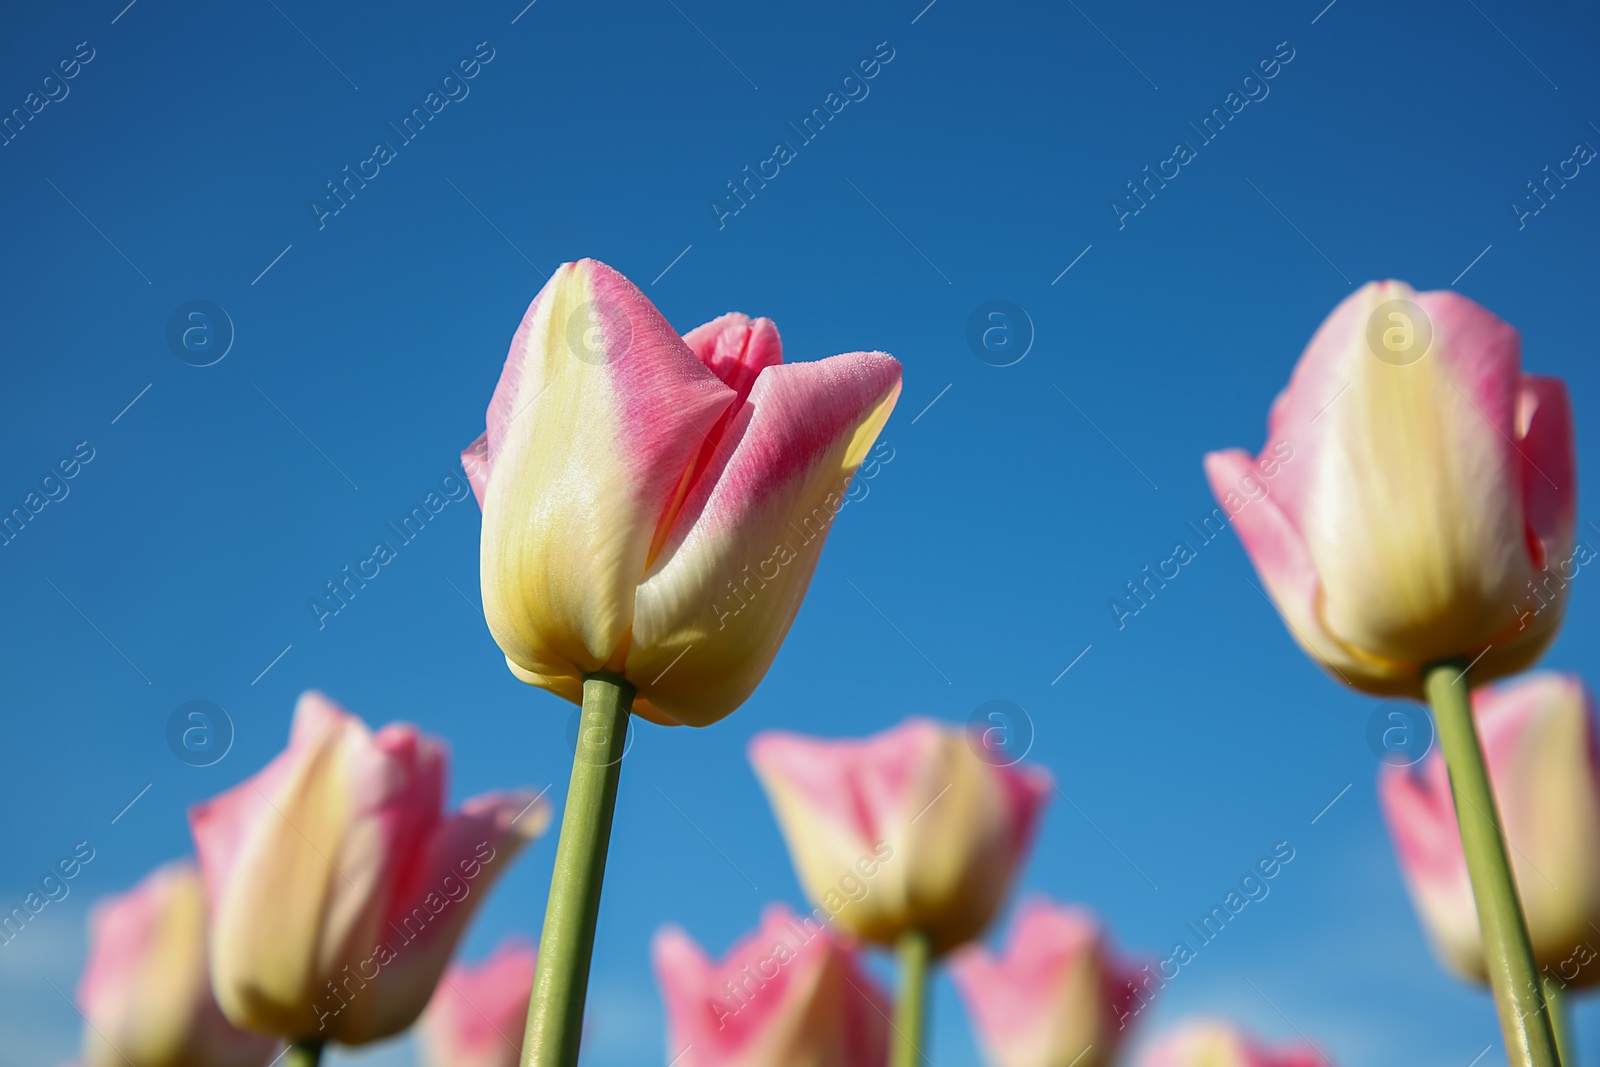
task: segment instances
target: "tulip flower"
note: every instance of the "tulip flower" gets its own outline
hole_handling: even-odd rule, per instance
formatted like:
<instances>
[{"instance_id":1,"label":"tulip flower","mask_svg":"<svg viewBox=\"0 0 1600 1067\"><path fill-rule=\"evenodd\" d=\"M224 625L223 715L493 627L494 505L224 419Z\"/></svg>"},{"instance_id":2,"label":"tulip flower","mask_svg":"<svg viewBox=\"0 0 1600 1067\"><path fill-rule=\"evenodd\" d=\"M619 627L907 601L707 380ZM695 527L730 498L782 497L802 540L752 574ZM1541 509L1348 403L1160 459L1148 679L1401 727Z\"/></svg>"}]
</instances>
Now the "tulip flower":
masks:
<instances>
[{"instance_id":1,"label":"tulip flower","mask_svg":"<svg viewBox=\"0 0 1600 1067\"><path fill-rule=\"evenodd\" d=\"M531 943L515 937L504 940L490 957L478 965L457 963L447 970L424 1015L420 1025L424 1064L428 1067L518 1067L523 1032L536 968L537 949Z\"/></svg>"},{"instance_id":2,"label":"tulip flower","mask_svg":"<svg viewBox=\"0 0 1600 1067\"><path fill-rule=\"evenodd\" d=\"M1563 382L1521 373L1519 334L1487 310L1454 292L1416 293L1400 282L1370 283L1344 301L1319 329L1272 409L1268 443L1256 459L1238 449L1207 455L1206 474L1291 633L1310 657L1349 685L1369 693L1422 698L1425 668L1456 656L1471 660L1479 681L1523 670L1539 656L1557 632L1565 600L1564 583L1545 572L1570 566L1574 543L1576 485L1572 412Z\"/></svg>"},{"instance_id":3,"label":"tulip flower","mask_svg":"<svg viewBox=\"0 0 1600 1067\"><path fill-rule=\"evenodd\" d=\"M653 958L668 1017L667 1059L679 1067L883 1067L888 1047L889 1002L863 969L851 944L813 917L797 917L781 904L767 907L758 929L734 945L719 963L711 961L685 933L674 927L663 928L654 939Z\"/></svg>"},{"instance_id":4,"label":"tulip flower","mask_svg":"<svg viewBox=\"0 0 1600 1067\"><path fill-rule=\"evenodd\" d=\"M202 1063L214 1067L265 1067L276 1055L279 1043L269 1037L240 1031L227 1022L213 996L207 961L203 889L199 873L190 862L176 862L157 869L127 893L97 903L89 918L89 960L77 991L77 1001L86 1021L83 1052L85 1067L186 1067Z\"/></svg>"},{"instance_id":5,"label":"tulip flower","mask_svg":"<svg viewBox=\"0 0 1600 1067\"><path fill-rule=\"evenodd\" d=\"M950 970L979 1036L987 1063L994 1067L1110 1067L1115 1064L1139 971L1117 957L1095 917L1084 908L1062 906L1036 899L1019 908L1005 952L998 956L975 944L962 949L951 959Z\"/></svg>"},{"instance_id":6,"label":"tulip flower","mask_svg":"<svg viewBox=\"0 0 1600 1067\"><path fill-rule=\"evenodd\" d=\"M728 314L679 337L639 289L601 262L587 260L562 265L534 300L518 329L488 410L488 429L462 456L483 510L481 570L485 615L514 675L579 703L584 679L605 671L625 678L637 693L632 710L655 722L707 726L737 709L763 677L797 612L848 484L890 414L900 390L900 366L884 353L858 352L806 363L783 363L779 335L770 320Z\"/></svg>"},{"instance_id":7,"label":"tulip flower","mask_svg":"<svg viewBox=\"0 0 1600 1067\"><path fill-rule=\"evenodd\" d=\"M931 960L980 935L1005 900L1053 781L1043 769L995 764L976 734L923 719L915 719L865 740L828 741L775 732L758 735L750 745L750 758L773 806L803 887L835 924L863 939L898 948L902 975L895 1065L914 1063L922 1029L926 971Z\"/></svg>"},{"instance_id":8,"label":"tulip flower","mask_svg":"<svg viewBox=\"0 0 1600 1067\"><path fill-rule=\"evenodd\" d=\"M1535 959L1543 975L1547 998L1567 986L1584 987L1600 984L1600 780L1600 747L1592 699L1576 676L1540 672L1474 694L1474 713L1505 831ZM1416 768L1385 766L1379 777L1379 797L1412 899L1438 955L1447 967L1469 980L1488 983L1485 952L1465 856L1455 831L1456 817L1445 761L1432 752Z\"/></svg>"},{"instance_id":9,"label":"tulip flower","mask_svg":"<svg viewBox=\"0 0 1600 1067\"><path fill-rule=\"evenodd\" d=\"M630 710L660 724L710 725L733 712L760 683L798 611L827 535L855 473L891 412L900 391L900 365L882 352L859 352L785 365L773 323L729 313L680 337L636 286L605 264L587 260L562 265L530 305L515 336L487 412L487 430L461 457L482 509L481 584L486 620L515 677L584 705L526 1035L529 1067L569 1067L575 1060L611 820Z\"/></svg>"},{"instance_id":10,"label":"tulip flower","mask_svg":"<svg viewBox=\"0 0 1600 1067\"><path fill-rule=\"evenodd\" d=\"M1138 1062L1141 1067L1331 1067L1331 1061L1307 1044L1273 1049L1262 1045L1229 1023L1212 1020L1186 1022L1149 1047Z\"/></svg>"},{"instance_id":11,"label":"tulip flower","mask_svg":"<svg viewBox=\"0 0 1600 1067\"><path fill-rule=\"evenodd\" d=\"M1268 444L1255 460L1239 449L1206 456L1207 475L1253 562L1294 638L1313 660L1357 690L1429 700L1458 800L1457 815L1506 1041L1517 1067L1553 1066L1557 1056L1468 699L1469 685L1525 669L1546 649L1559 627L1574 558L1576 476L1572 412L1561 381L1521 373L1519 334L1489 311L1453 292L1416 293L1399 282L1371 283L1341 303L1315 335L1271 413Z\"/></svg>"},{"instance_id":12,"label":"tulip flower","mask_svg":"<svg viewBox=\"0 0 1600 1067\"><path fill-rule=\"evenodd\" d=\"M256 776L191 810L190 820L208 897L212 977L222 1011L238 1026L283 1037L297 1047L289 1064L315 1063L315 1049L327 1040L355 1046L397 1033L409 1026L425 1006L468 919L517 852L549 823L549 807L530 793L492 793L466 801L458 812L443 813L447 756L442 743L407 725L390 725L376 733L321 694L310 691L299 700L288 747Z\"/></svg>"}]
</instances>

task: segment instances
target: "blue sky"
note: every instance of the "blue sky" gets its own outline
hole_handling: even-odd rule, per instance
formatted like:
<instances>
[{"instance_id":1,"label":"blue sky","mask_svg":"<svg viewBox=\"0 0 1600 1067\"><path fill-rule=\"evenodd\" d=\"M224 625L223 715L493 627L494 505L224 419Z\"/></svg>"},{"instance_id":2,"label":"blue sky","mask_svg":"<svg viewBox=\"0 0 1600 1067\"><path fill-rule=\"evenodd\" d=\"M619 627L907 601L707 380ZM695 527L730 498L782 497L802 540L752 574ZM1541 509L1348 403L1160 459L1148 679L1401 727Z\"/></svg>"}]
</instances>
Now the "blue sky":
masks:
<instances>
[{"instance_id":1,"label":"blue sky","mask_svg":"<svg viewBox=\"0 0 1600 1067\"><path fill-rule=\"evenodd\" d=\"M568 706L509 676L475 606L478 510L454 503L320 631L307 602L438 484L474 437L521 310L558 262L591 255L633 277L681 330L733 309L775 318L792 360L878 347L905 362L905 392L883 435L895 455L835 526L804 609L766 681L740 712L707 731L642 729L624 770L591 997L592 1067L665 1061L647 941L670 920L719 953L773 900L803 900L743 750L762 728L865 735L914 712L960 722L988 700L1020 704L1060 786L1020 888L1092 905L1130 949L1160 954L1278 840L1297 849L1266 900L1252 906L1161 995L1145 1034L1195 1011L1226 1013L1275 1038L1311 1035L1342 1065L1461 1067L1500 1039L1487 996L1449 980L1432 960L1406 900L1377 811L1366 726L1378 703L1335 686L1296 651L1231 533L1212 544L1120 631L1107 603L1213 507L1199 465L1206 449L1261 444L1267 407L1319 320L1360 282L1386 276L1467 293L1522 329L1527 368L1567 379L1580 417L1580 471L1600 462L1583 414L1599 403L1592 316L1600 181L1587 167L1536 215L1519 219L1510 202L1582 142L1599 145L1594 11L1574 3L1272 4L738 4L709 0L319 6L275 0L211 9L159 0L100 0L9 11L0 44L0 108L21 107L32 90L56 95L0 148L7 217L1 305L0 504L12 508L83 441L94 457L0 555L6 700L0 890L13 899L80 839L97 850L70 892L0 953L0 1046L19 1063L53 1064L72 1054L80 1022L66 1001L83 961L87 906L189 849L185 807L252 774L282 746L296 694L318 686L374 723L406 718L450 740L455 799L496 787L566 785ZM496 889L464 943L478 957L509 931L537 932L554 848L545 838ZM236 734L227 756L208 768L180 763L164 740L172 710L197 698L226 708ZM1022 360L980 359L966 339L974 311L999 299L1023 309L1034 336ZM200 299L223 309L234 337L222 359L175 357L167 323ZM1580 670L1600 634L1596 595L1581 578L1548 666ZM935 986L934 1062L945 1067L979 1062L952 987ZM1183 139L1197 150L1137 215L1116 199ZM792 152L738 214L712 205L782 140ZM380 139L395 151L336 215L324 185L371 159ZM1189 129L1236 90L1252 99L1209 144ZM791 127L837 91L855 97L808 143ZM436 90L451 99L408 143L393 127ZM1600 1063L1600 1013L1578 1009L1583 1051ZM412 1063L403 1041L359 1057L376 1065ZM844 84L860 61L887 55L870 82ZM444 86L449 70L477 58L476 77ZM1242 80L1276 57L1270 81Z\"/></svg>"}]
</instances>

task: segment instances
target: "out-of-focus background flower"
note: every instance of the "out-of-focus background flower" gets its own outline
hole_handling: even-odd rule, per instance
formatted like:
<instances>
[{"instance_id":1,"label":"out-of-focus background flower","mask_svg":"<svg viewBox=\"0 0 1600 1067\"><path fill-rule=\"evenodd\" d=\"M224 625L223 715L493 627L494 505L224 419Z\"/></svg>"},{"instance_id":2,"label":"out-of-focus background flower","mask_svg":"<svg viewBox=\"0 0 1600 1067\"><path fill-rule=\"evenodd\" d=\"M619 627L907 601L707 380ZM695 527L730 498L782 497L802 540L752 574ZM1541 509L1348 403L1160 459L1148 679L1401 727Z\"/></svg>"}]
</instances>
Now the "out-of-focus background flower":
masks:
<instances>
[{"instance_id":1,"label":"out-of-focus background flower","mask_svg":"<svg viewBox=\"0 0 1600 1067\"><path fill-rule=\"evenodd\" d=\"M320 687L379 723L408 719L451 744L449 804L494 788L566 789L575 709L512 678L478 611L478 513L458 468L526 304L558 262L593 255L626 272L682 331L731 309L774 318L792 360L876 347L903 360L905 392L843 511L787 643L747 706L705 732L639 726L625 763L590 996L586 1064L609 1067L670 1060L649 949L658 926L677 923L715 959L756 926L769 901L809 907L745 751L758 730L863 737L914 713L988 729L1003 750L1050 769L1057 783L1018 889L1092 907L1129 958L1189 957L1138 1013L1132 1051L1187 1015L1226 1016L1274 1046L1314 1042L1340 1064L1455 1067L1501 1056L1489 997L1444 975L1417 923L1375 801L1379 763L1421 758L1428 728L1418 709L1341 690L1296 650L1206 485L1199 456L1220 446L1260 447L1264 410L1327 311L1371 277L1464 292L1522 330L1526 369L1566 379L1579 415L1579 469L1597 469L1583 414L1598 402L1592 314L1600 192L1584 158L1600 146L1594 12L1483 1L1381 9L1361 0L1219 7L936 3L759 7L704 0L585 7L564 3L322 7L284 0L214 11L147 0L13 11L0 44L0 190L10 208L0 269L0 517L0 595L5 694L0 914L45 899L0 945L0 1045L21 1064L74 1057L83 1024L69 1001L84 964L88 907L191 851L185 809L240 782L281 750L298 693ZM554 835L532 845L485 901L463 944L476 961L512 932L536 937L554 853ZM1582 673L1600 633L1600 579L1577 567L1548 667ZM932 1059L942 1067L979 1063L953 982L934 984ZM415 1062L410 1036L327 1061L397 1067ZM1575 997L1579 1050L1600 1054L1600 1014ZM1203 940L1194 930L1235 889L1250 902ZM1578 542L1600 550L1600 535L1580 489ZM1240 883L1275 857L1276 876Z\"/></svg>"}]
</instances>

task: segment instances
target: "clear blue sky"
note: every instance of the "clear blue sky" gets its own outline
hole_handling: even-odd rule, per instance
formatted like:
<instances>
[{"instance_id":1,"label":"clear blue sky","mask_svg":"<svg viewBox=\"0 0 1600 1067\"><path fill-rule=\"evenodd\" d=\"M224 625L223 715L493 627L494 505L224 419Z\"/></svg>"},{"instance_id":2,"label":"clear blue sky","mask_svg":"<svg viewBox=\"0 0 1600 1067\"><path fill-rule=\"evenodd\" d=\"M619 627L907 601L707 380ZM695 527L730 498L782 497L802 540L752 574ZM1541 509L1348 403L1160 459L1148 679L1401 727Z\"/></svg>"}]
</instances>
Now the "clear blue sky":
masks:
<instances>
[{"instance_id":1,"label":"clear blue sky","mask_svg":"<svg viewBox=\"0 0 1600 1067\"><path fill-rule=\"evenodd\" d=\"M255 771L282 746L296 694L319 686L373 723L406 718L450 739L455 799L500 786L566 787L568 705L511 679L476 609L477 507L453 503L320 632L307 602L437 485L476 434L518 316L556 263L592 255L629 274L682 330L730 309L774 317L793 360L879 347L905 362L904 395L883 435L896 456L840 518L792 634L762 687L739 713L708 731L642 729L624 771L591 998L591 1067L662 1062L662 1019L647 956L650 933L672 920L719 953L773 900L803 900L743 751L761 728L863 735L913 712L959 722L987 700L1013 700L1032 716L1035 758L1061 782L1021 887L1094 906L1132 949L1162 954L1275 841L1292 842L1294 862L1161 996L1152 1023L1203 1010L1234 1015L1272 1037L1315 1036L1342 1065L1461 1067L1499 1037L1488 997L1449 980L1432 960L1405 897L1376 808L1366 722L1378 704L1334 685L1296 651L1231 533L1209 545L1121 632L1107 603L1213 507L1199 467L1204 450L1262 442L1267 408L1319 320L1358 283L1383 276L1470 294L1522 329L1527 367L1571 384L1586 480L1600 464L1586 415L1600 403L1594 351L1600 175L1584 171L1520 229L1509 202L1583 140L1599 146L1594 12L1580 4L1305 2L987 5L957 0L771 6L708 0L381 5L252 0L225 9L148 0L17 6L0 37L0 108L21 107L34 89L58 95L0 146L6 253L0 257L0 504L9 511L82 441L94 457L0 555L5 704L0 889L10 901L80 839L97 852L70 892L0 953L0 1058L49 1066L73 1052L79 1019L47 982L70 994L83 960L86 907L190 849L184 809ZM548 837L501 883L464 944L477 957L508 931L537 932L554 850ZM164 740L172 709L197 698L224 706L237 729L231 752L210 768L180 763ZM1021 363L992 367L967 345L968 317L990 299L1025 308L1037 337ZM189 366L167 344L168 318L194 299L223 307L237 335L220 363ZM1599 579L1580 578L1549 666L1578 670L1600 636ZM978 1059L951 985L936 985L935 1063L971 1067ZM1110 202L1185 139L1197 153L1140 213L1119 221ZM784 140L794 153L739 214L719 219L711 203ZM377 174L335 215L310 206L347 167ZM836 91L857 96L808 144L790 127ZM1209 145L1190 129L1235 91L1255 96ZM434 91L454 96L409 144L392 128ZM464 85L440 81L482 42L494 57ZM1600 1014L1581 1006L1579 1036L1590 1062L1600 1062ZM893 56L865 86L841 81L880 46ZM1241 81L1274 52L1293 55L1265 84ZM370 1064L411 1063L404 1043L367 1053Z\"/></svg>"}]
</instances>

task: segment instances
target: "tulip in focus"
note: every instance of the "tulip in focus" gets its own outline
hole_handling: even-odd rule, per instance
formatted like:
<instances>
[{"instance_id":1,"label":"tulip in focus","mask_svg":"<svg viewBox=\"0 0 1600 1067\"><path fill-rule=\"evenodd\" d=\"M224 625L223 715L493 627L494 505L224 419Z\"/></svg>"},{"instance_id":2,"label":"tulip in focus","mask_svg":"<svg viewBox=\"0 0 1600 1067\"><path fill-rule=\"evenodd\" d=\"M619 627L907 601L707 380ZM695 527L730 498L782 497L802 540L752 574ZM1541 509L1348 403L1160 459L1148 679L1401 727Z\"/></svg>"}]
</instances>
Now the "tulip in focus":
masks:
<instances>
[{"instance_id":1,"label":"tulip in focus","mask_svg":"<svg viewBox=\"0 0 1600 1067\"><path fill-rule=\"evenodd\" d=\"M713 962L683 931L671 926L658 932L653 947L654 962L668 1017L667 1060L679 1067L883 1067L888 1054L889 1001L863 969L853 947L827 926L811 917L798 917L780 904L766 908L759 928L733 946L721 961Z\"/></svg>"},{"instance_id":2,"label":"tulip in focus","mask_svg":"<svg viewBox=\"0 0 1600 1067\"><path fill-rule=\"evenodd\" d=\"M996 765L977 754L988 750L965 730L915 718L866 740L823 740L771 731L755 737L749 755L773 806L800 879L811 899L829 912L834 923L865 940L891 946L912 931L926 936L935 958L980 935L1002 905L1029 846L1040 811L1054 783L1041 768Z\"/></svg>"},{"instance_id":3,"label":"tulip in focus","mask_svg":"<svg viewBox=\"0 0 1600 1067\"><path fill-rule=\"evenodd\" d=\"M443 812L447 755L441 742L408 725L389 725L376 733L321 694L308 691L298 703L288 748L250 780L192 809L190 819L208 897L212 977L221 1009L239 1026L299 1042L335 1041L353 1046L397 1033L409 1026L424 1008L470 915L522 846L542 832L551 814L530 792L489 794L470 799L456 812Z\"/></svg>"},{"instance_id":4,"label":"tulip in focus","mask_svg":"<svg viewBox=\"0 0 1600 1067\"><path fill-rule=\"evenodd\" d=\"M996 955L977 945L966 947L951 958L950 970L991 1067L1112 1067L1126 1033L1123 1022L1133 998L1138 971L1118 958L1095 917L1085 909L1033 899L1019 908L1004 953Z\"/></svg>"},{"instance_id":5,"label":"tulip in focus","mask_svg":"<svg viewBox=\"0 0 1600 1067\"><path fill-rule=\"evenodd\" d=\"M279 1050L272 1037L238 1031L224 1017L213 996L207 962L203 889L198 871L186 860L159 868L125 894L97 903L89 918L89 960L77 991L77 1002L85 1018L83 1056L88 1067L265 1067Z\"/></svg>"},{"instance_id":6,"label":"tulip in focus","mask_svg":"<svg viewBox=\"0 0 1600 1067\"><path fill-rule=\"evenodd\" d=\"M428 1067L518 1067L523 1033L536 968L537 950L531 942L509 937L485 961L476 965L455 963L446 972L421 1020L422 1061Z\"/></svg>"},{"instance_id":7,"label":"tulip in focus","mask_svg":"<svg viewBox=\"0 0 1600 1067\"><path fill-rule=\"evenodd\" d=\"M772 321L729 313L680 337L644 295L618 272L591 259L562 265L533 301L517 331L487 414L487 432L463 453L464 466L482 507L481 575L485 615L514 675L579 703L585 675L619 673L638 690L632 710L659 724L709 725L737 709L764 676L802 602L824 541L854 473L890 414L900 390L900 365L884 353L855 352L814 362L785 364Z\"/></svg>"},{"instance_id":8,"label":"tulip in focus","mask_svg":"<svg viewBox=\"0 0 1600 1067\"><path fill-rule=\"evenodd\" d=\"M1183 1024L1150 1046L1139 1060L1139 1067L1331 1067L1331 1062L1312 1047L1304 1044L1276 1049L1259 1044L1239 1029L1226 1022L1211 1020L1200 1020Z\"/></svg>"},{"instance_id":9,"label":"tulip in focus","mask_svg":"<svg viewBox=\"0 0 1600 1067\"><path fill-rule=\"evenodd\" d=\"M1359 691L1421 699L1425 667L1454 658L1472 660L1475 681L1504 676L1533 664L1557 633L1573 563L1576 481L1572 415L1565 385L1560 380L1521 373L1518 332L1485 309L1453 291L1416 293L1400 282L1372 282L1345 300L1322 324L1272 408L1267 445L1256 459L1239 449L1206 456L1207 477L1295 639L1315 661Z\"/></svg>"},{"instance_id":10,"label":"tulip in focus","mask_svg":"<svg viewBox=\"0 0 1600 1067\"><path fill-rule=\"evenodd\" d=\"M1541 970L1567 985L1587 986L1600 982L1600 777L1600 753L1593 702L1577 677L1541 672L1474 694L1474 713L1510 851L1511 860L1535 958ZM1435 750L1414 768L1385 766L1379 778L1379 797L1410 893L1438 955L1453 971L1478 982L1487 982L1479 923L1460 840L1445 762Z\"/></svg>"}]
</instances>

